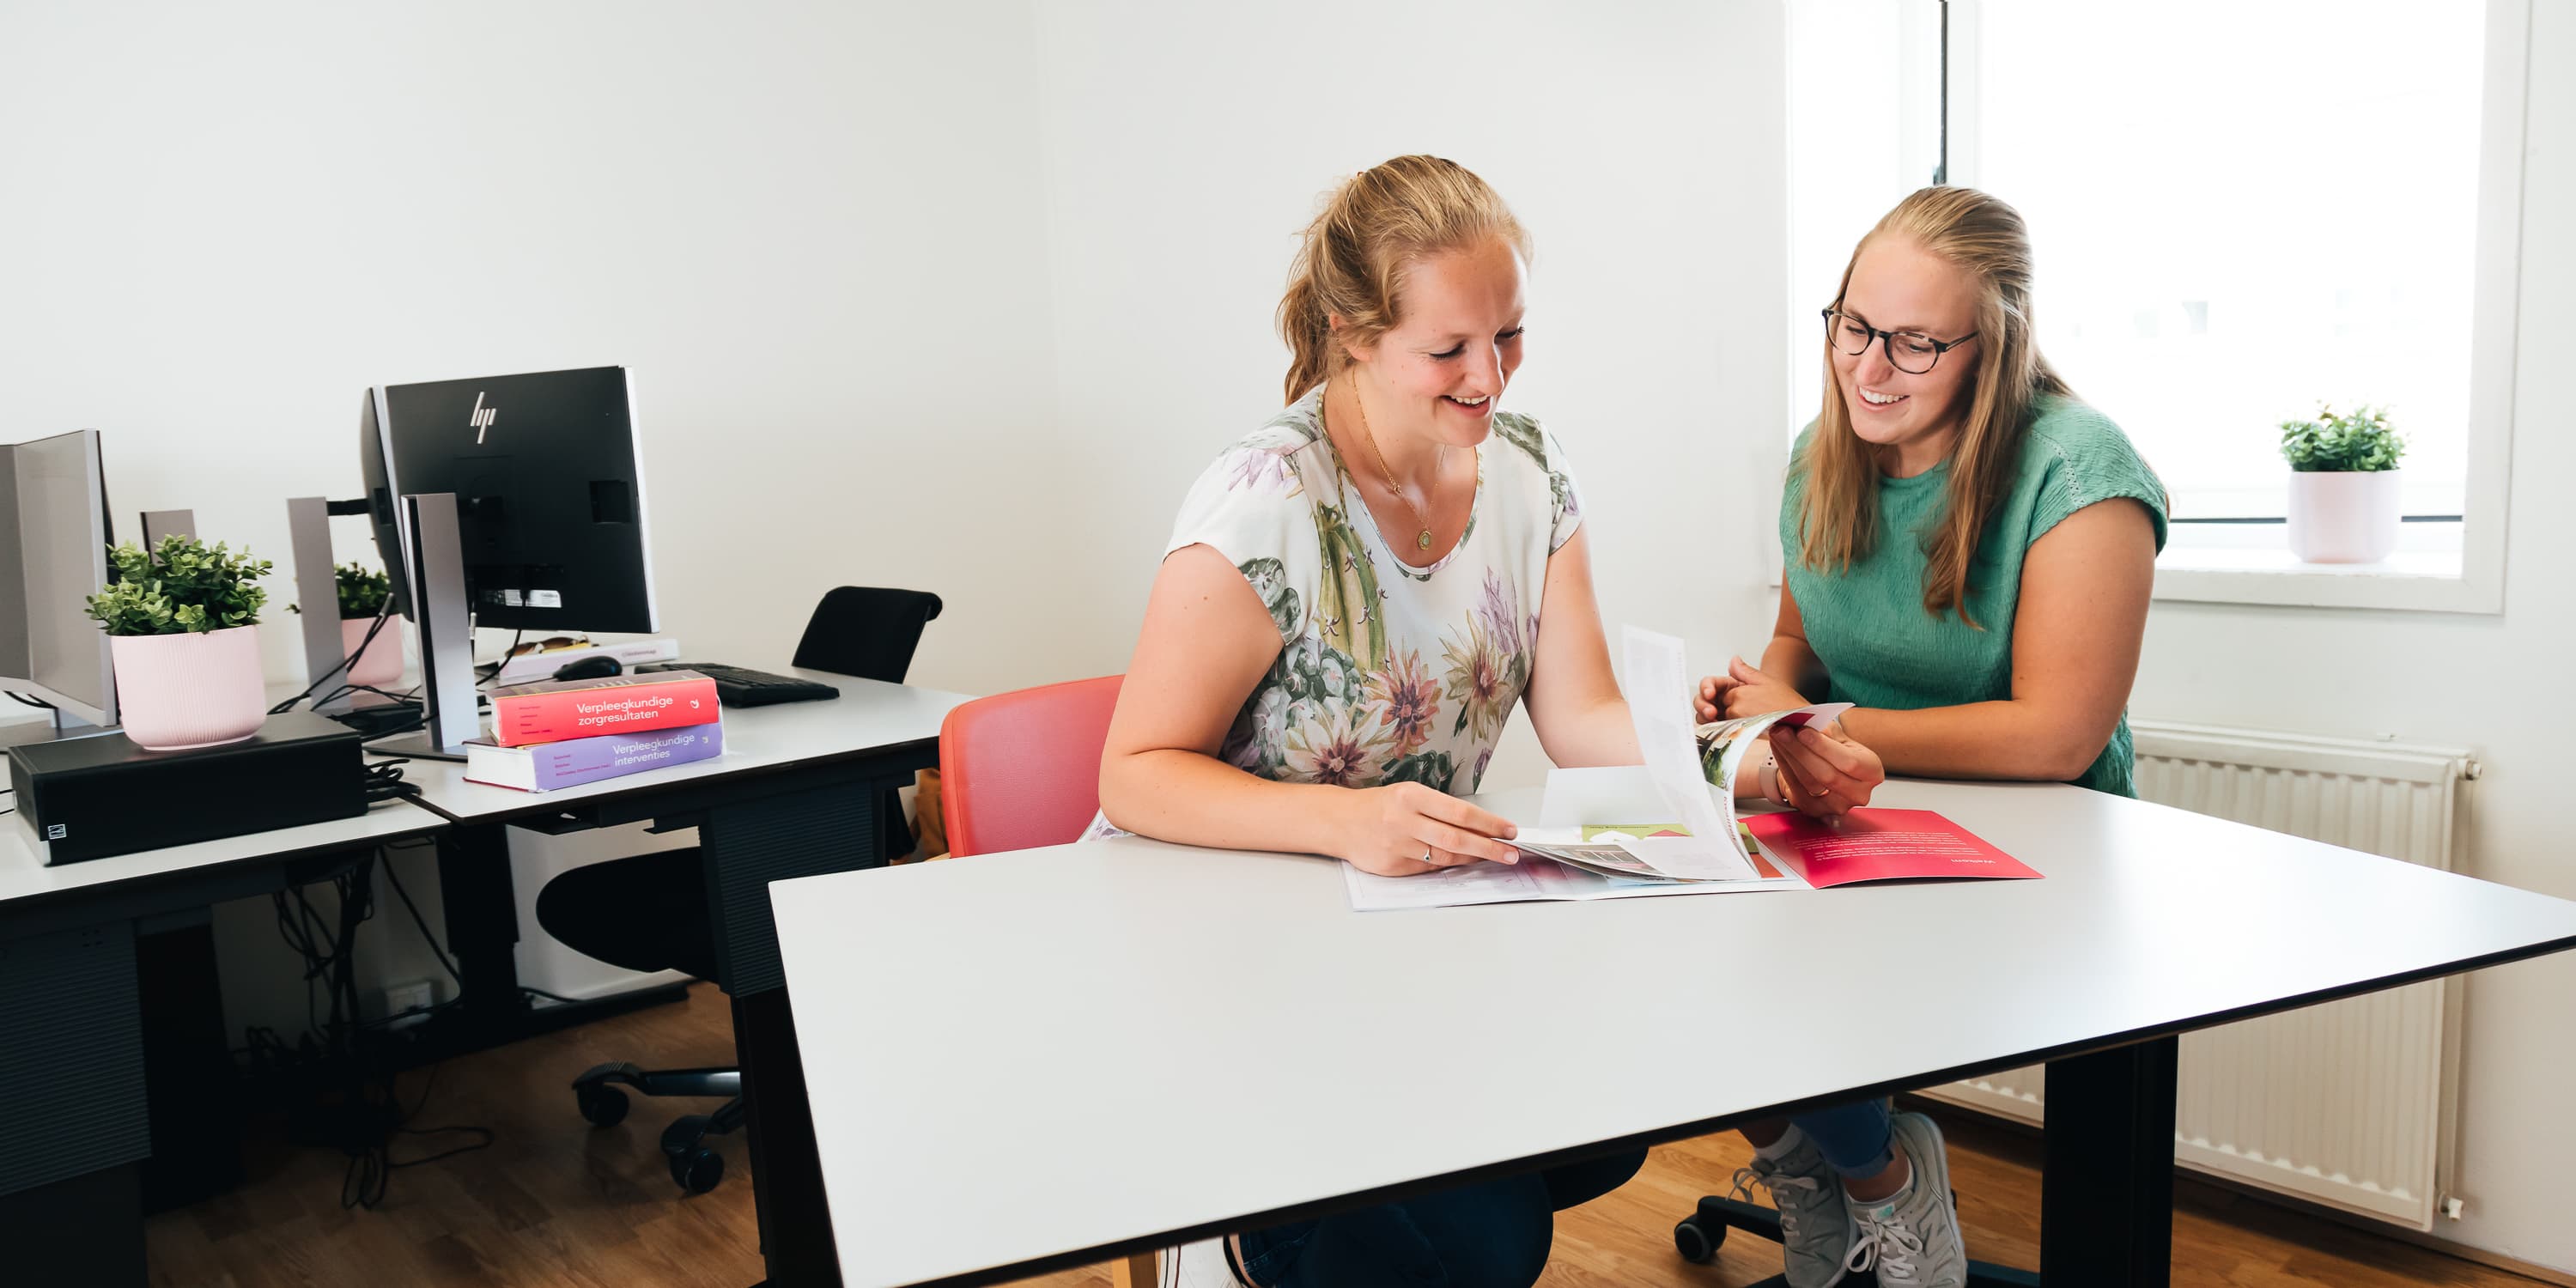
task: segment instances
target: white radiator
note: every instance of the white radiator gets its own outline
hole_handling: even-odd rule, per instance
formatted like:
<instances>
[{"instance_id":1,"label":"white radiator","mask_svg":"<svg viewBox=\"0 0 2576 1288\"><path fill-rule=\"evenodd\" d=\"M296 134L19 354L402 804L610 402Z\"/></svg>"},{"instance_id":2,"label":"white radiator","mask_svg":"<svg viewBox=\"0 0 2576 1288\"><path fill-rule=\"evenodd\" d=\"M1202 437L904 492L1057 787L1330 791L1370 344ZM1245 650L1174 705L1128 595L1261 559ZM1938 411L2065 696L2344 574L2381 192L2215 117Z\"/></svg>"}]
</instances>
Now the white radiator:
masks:
<instances>
[{"instance_id":1,"label":"white radiator","mask_svg":"<svg viewBox=\"0 0 2576 1288\"><path fill-rule=\"evenodd\" d=\"M2180 1165L2425 1231L2431 1229L2450 1170L2459 1012L2456 981L2432 981L2185 1035L2181 1042L2176 1151ZM2464 751L2141 722L2134 724L2139 794L2147 800L2448 871L2466 846L2464 784L2477 778L2477 763ZM2044 1069L2032 1067L1948 1085L1927 1095L2035 1123L2044 1116ZM2211 934L2260 934L2260 927L2232 926L2213 905Z\"/></svg>"}]
</instances>

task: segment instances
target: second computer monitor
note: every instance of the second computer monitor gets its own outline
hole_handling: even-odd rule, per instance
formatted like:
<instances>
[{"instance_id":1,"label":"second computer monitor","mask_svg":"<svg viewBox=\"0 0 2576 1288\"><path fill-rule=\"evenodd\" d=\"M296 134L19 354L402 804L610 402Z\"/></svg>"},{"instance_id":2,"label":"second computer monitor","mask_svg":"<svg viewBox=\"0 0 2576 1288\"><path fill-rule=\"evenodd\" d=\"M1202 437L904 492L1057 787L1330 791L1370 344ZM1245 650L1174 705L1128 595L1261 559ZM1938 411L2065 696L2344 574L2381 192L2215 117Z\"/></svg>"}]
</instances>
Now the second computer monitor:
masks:
<instances>
[{"instance_id":1,"label":"second computer monitor","mask_svg":"<svg viewBox=\"0 0 2576 1288\"><path fill-rule=\"evenodd\" d=\"M465 585L477 625L512 629L650 632L659 629L646 535L643 472L634 433L627 373L620 366L380 387L369 391L362 411L361 452L378 550L394 583L397 605L409 606L408 568L397 518L406 494L451 493L455 496Z\"/></svg>"},{"instance_id":2,"label":"second computer monitor","mask_svg":"<svg viewBox=\"0 0 2576 1288\"><path fill-rule=\"evenodd\" d=\"M0 445L0 691L24 691L91 725L114 725L118 716L107 635L84 611L88 596L103 588L107 575L107 546L112 538L98 432L86 430L15 445Z\"/></svg>"}]
</instances>

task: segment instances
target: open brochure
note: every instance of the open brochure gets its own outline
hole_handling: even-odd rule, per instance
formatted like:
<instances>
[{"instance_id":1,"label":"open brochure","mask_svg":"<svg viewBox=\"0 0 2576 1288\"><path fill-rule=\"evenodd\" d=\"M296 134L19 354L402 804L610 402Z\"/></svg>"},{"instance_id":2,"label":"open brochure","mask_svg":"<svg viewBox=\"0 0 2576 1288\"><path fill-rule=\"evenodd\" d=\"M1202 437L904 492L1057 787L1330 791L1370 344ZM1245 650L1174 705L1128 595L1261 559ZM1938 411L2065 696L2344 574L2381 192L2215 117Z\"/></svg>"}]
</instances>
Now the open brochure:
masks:
<instances>
[{"instance_id":1,"label":"open brochure","mask_svg":"<svg viewBox=\"0 0 2576 1288\"><path fill-rule=\"evenodd\" d=\"M1538 823L1522 822L1514 844L1524 856L1516 866L1484 861L1405 877L1377 876L1343 864L1352 908L1367 911L1509 902L1582 900L1776 889L1805 889L1805 883L1772 860L1740 829L1730 850L1744 856L1744 871L1716 876L1679 876L1655 862L1656 847L1688 835L1685 825L1670 821L1678 813L1663 802L1642 766L1552 770Z\"/></svg>"},{"instance_id":2,"label":"open brochure","mask_svg":"<svg viewBox=\"0 0 2576 1288\"><path fill-rule=\"evenodd\" d=\"M1623 636L1631 714L1644 762L1638 766L1553 770L1538 823L1521 825L1514 845L1537 862L1472 864L1414 876L1384 878L1344 865L1352 905L1361 911L1530 900L1564 900L1806 887L1768 861L1740 824L1735 807L1736 784L1749 750L1770 728L1828 723L1850 704L1827 704L1696 726L1689 720L1690 681L1680 640L1629 626Z\"/></svg>"}]
</instances>

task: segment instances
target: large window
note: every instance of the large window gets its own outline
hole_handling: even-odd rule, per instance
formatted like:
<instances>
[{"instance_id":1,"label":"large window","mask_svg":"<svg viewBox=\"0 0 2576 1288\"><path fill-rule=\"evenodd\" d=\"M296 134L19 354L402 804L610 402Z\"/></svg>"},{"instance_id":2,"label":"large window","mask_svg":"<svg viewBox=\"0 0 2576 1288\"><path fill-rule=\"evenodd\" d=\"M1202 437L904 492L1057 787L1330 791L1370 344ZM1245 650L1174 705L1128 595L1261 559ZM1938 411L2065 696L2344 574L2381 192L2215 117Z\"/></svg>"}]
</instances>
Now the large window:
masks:
<instances>
[{"instance_id":1,"label":"large window","mask_svg":"<svg viewBox=\"0 0 2576 1288\"><path fill-rule=\"evenodd\" d=\"M2038 333L2044 352L2076 390L2124 426L2172 490L2176 534L2167 567L2271 568L2288 486L2276 426L2326 403L2385 405L2410 444L2404 464L2406 539L2388 573L2462 579L2465 530L2501 524L2501 468L2481 471L2480 434L2503 435L2507 403L2478 349L2511 343L2512 246L2495 246L2499 194L2519 208L2520 31L2496 41L2490 21L2528 22L2522 2L2426 4L2418 0L2169 0L2149 8L2028 0L1883 0L1858 6L1793 6L1791 24L1792 276L1800 321L1829 295L1852 243L1893 200L1939 173L2006 198L2029 219L2039 263ZM1792 387L1802 424L1821 395L1812 340L1801 329ZM2516 145L2505 157L2487 134L2501 119ZM2509 104L2494 102L2498 67L2511 74ZM2455 596L2427 607L2475 607Z\"/></svg>"},{"instance_id":2,"label":"large window","mask_svg":"<svg viewBox=\"0 0 2576 1288\"><path fill-rule=\"evenodd\" d=\"M1980 0L1975 182L2010 199L2033 224L2046 278L2038 331L2044 350L2079 391L2116 414L2166 479L2178 518L2282 517L2286 491L2275 426L2325 403L2385 404L2410 441L2403 471L2408 514L2459 515L2464 499L2484 6L2400 0L2335 0L2330 4L2168 0L2149 10L2065 4L2060 0Z\"/></svg>"}]
</instances>

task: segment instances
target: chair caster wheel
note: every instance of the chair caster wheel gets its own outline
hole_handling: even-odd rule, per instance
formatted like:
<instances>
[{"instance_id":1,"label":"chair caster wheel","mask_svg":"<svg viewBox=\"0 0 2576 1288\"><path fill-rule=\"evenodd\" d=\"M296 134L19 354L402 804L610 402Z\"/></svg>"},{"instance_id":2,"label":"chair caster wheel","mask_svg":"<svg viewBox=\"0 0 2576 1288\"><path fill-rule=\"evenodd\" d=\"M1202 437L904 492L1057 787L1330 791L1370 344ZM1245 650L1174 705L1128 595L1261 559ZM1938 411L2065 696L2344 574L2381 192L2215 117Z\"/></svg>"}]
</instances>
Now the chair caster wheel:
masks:
<instances>
[{"instance_id":1,"label":"chair caster wheel","mask_svg":"<svg viewBox=\"0 0 2576 1288\"><path fill-rule=\"evenodd\" d=\"M601 1085L576 1086L577 1104L582 1117L594 1126L602 1128L614 1126L625 1118L630 1107L630 1100L623 1091L613 1086Z\"/></svg>"},{"instance_id":2,"label":"chair caster wheel","mask_svg":"<svg viewBox=\"0 0 2576 1288\"><path fill-rule=\"evenodd\" d=\"M1679 1221L1674 1230L1674 1242L1681 1256L1692 1264L1706 1264L1714 1260L1729 1231L1727 1225L1706 1223L1695 1216Z\"/></svg>"},{"instance_id":3,"label":"chair caster wheel","mask_svg":"<svg viewBox=\"0 0 2576 1288\"><path fill-rule=\"evenodd\" d=\"M710 1149L699 1148L689 1153L673 1155L670 1159L670 1171L675 1182L687 1193L694 1195L707 1193L719 1184L723 1176L724 1164L722 1158Z\"/></svg>"}]
</instances>

